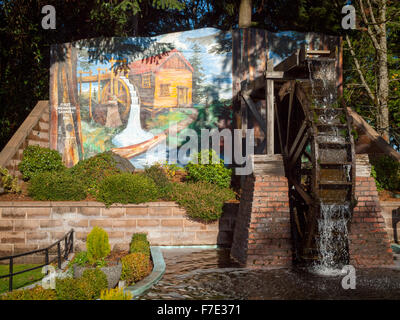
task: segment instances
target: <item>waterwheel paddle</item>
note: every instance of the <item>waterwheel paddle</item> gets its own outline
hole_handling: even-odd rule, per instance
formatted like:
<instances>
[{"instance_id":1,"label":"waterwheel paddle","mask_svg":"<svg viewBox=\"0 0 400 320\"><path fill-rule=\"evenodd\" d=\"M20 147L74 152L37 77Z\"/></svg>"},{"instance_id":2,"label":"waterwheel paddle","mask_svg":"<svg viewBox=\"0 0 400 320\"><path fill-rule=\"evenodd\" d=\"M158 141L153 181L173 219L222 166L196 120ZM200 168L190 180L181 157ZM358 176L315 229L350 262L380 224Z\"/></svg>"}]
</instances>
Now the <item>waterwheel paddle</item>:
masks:
<instances>
[{"instance_id":1,"label":"waterwheel paddle","mask_svg":"<svg viewBox=\"0 0 400 320\"><path fill-rule=\"evenodd\" d=\"M354 146L349 117L346 109L338 107L337 103L326 103L322 105L318 101L326 101L319 94L325 95L326 84L319 81L293 81L286 81L281 87L277 99L277 107L281 116L277 121L280 144L285 161L286 174L289 181L292 219L297 246L298 258L303 261L315 260L321 257L321 253L318 247L322 237L318 222L327 217L322 216L327 208L342 213L350 214L354 196L355 168ZM335 244L336 248L332 258L333 263L345 263L346 258L341 254L347 250L347 240L341 235L335 234L331 236L340 239L340 243ZM350 209L342 210L343 206ZM345 217L346 223L350 217ZM330 241L333 239L324 239Z\"/></svg>"}]
</instances>

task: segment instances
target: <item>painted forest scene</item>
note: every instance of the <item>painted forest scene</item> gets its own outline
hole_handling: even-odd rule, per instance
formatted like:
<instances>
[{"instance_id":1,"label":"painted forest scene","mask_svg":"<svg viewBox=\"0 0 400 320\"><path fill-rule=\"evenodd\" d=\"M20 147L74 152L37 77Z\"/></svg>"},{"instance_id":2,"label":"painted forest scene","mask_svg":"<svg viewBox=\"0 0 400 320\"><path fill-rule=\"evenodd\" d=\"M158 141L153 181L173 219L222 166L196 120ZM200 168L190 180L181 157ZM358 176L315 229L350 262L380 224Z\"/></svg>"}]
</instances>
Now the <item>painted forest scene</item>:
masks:
<instances>
[{"instance_id":1,"label":"painted forest scene","mask_svg":"<svg viewBox=\"0 0 400 320\"><path fill-rule=\"evenodd\" d=\"M232 106L231 34L210 28L199 30L168 34L150 38L120 38L83 40L73 44L65 44L63 48L59 48L60 58L53 66L51 73L51 81L54 85L51 90L53 116L51 122L53 138L52 146L62 154L67 165L71 166L79 161L109 150L126 158L137 168L143 168L156 162L161 163L168 161L169 148L179 148L188 138L187 130L193 130L200 136L200 129L226 128L231 126ZM169 126L175 124L177 133L173 138L169 137ZM57 59L57 49L53 47L52 58ZM66 50L66 54L61 57L61 50ZM71 90L67 87L71 79Z\"/></svg>"}]
</instances>

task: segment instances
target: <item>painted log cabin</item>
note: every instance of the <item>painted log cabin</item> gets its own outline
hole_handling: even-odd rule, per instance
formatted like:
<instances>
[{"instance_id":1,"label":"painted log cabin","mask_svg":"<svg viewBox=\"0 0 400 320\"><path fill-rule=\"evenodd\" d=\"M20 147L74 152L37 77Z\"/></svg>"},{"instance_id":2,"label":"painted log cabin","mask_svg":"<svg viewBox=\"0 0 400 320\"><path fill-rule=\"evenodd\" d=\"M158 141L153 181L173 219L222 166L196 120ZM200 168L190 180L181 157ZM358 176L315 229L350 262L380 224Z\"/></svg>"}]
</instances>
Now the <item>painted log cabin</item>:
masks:
<instances>
[{"instance_id":1,"label":"painted log cabin","mask_svg":"<svg viewBox=\"0 0 400 320\"><path fill-rule=\"evenodd\" d=\"M143 107L162 108L172 108L177 107L181 108L192 107L192 86L193 68L183 55L182 53L175 49L158 55L135 61L129 64L129 78L135 85L139 93L140 103Z\"/></svg>"}]
</instances>

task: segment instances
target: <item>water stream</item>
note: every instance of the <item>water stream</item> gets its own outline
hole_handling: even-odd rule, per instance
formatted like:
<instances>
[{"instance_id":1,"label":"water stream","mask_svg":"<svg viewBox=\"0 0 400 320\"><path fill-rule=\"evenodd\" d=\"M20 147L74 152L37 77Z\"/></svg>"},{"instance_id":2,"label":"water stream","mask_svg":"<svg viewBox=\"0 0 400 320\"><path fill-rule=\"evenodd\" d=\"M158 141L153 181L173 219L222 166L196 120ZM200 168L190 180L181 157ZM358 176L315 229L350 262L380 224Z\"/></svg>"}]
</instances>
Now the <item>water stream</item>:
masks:
<instances>
[{"instance_id":1,"label":"water stream","mask_svg":"<svg viewBox=\"0 0 400 320\"><path fill-rule=\"evenodd\" d=\"M146 300L159 299L163 300L208 299L239 300L300 299L400 299L400 264L397 268L361 269L356 269L356 289L344 290L341 284L343 276L338 274L328 277L323 275L311 273L304 269L272 269L252 270L241 268L229 257L229 249L198 249L170 248L162 250L166 266L166 271L162 279L138 299Z\"/></svg>"}]
</instances>

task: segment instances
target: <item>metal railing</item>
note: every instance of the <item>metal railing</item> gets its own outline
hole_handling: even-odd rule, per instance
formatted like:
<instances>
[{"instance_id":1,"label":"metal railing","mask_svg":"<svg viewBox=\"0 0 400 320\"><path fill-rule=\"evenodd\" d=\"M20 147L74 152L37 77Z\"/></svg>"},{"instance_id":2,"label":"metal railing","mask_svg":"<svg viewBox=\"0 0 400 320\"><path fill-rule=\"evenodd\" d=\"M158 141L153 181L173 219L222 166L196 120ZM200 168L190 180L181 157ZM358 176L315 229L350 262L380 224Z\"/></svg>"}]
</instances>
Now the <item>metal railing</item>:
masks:
<instances>
[{"instance_id":1,"label":"metal railing","mask_svg":"<svg viewBox=\"0 0 400 320\"><path fill-rule=\"evenodd\" d=\"M59 270L60 268L61 270L62 258L67 259L69 254L73 251L73 239L74 230L72 229L59 240L48 247L10 256L0 257L0 261L9 260L9 274L0 276L0 279L9 278L9 291L13 291L13 277L17 275L37 269L41 268L54 262L57 261ZM31 268L16 272L13 271L14 264L14 260L21 257L34 254L40 253L44 252L45 263L41 265ZM49 258L49 250L56 246L57 246L57 256L51 260ZM64 251L62 255L61 248L61 242L64 241Z\"/></svg>"}]
</instances>

